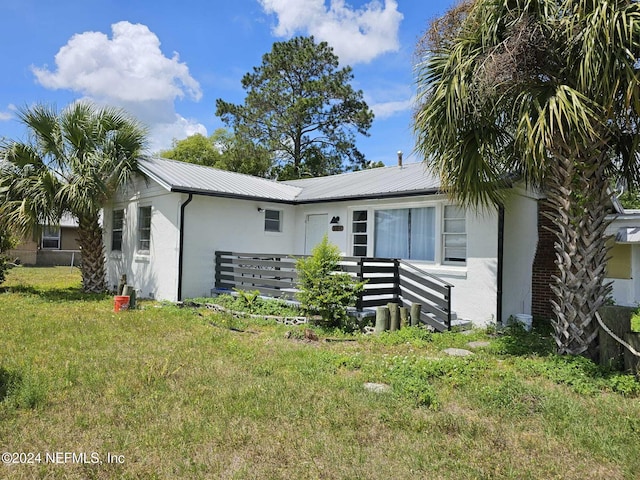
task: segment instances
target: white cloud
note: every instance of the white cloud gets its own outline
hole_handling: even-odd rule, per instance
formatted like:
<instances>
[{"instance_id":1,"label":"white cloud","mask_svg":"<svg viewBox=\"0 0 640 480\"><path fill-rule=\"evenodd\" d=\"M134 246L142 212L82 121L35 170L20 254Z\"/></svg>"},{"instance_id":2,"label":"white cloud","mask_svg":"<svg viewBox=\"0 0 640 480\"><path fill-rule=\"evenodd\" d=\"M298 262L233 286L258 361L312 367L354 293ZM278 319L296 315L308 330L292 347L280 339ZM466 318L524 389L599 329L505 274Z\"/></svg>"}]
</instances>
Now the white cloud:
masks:
<instances>
[{"instance_id":1,"label":"white cloud","mask_svg":"<svg viewBox=\"0 0 640 480\"><path fill-rule=\"evenodd\" d=\"M14 116L13 112L17 112L17 107L13 104L8 104L6 110L7 111L0 111L0 121L6 121L10 120L14 118Z\"/></svg>"},{"instance_id":2,"label":"white cloud","mask_svg":"<svg viewBox=\"0 0 640 480\"><path fill-rule=\"evenodd\" d=\"M201 124L194 120L187 119L177 114L176 114L172 122L155 123L150 128L150 135L151 139L150 150L154 152L167 149L171 147L173 139L182 139L195 134L199 133L206 136L207 132L206 128Z\"/></svg>"},{"instance_id":3,"label":"white cloud","mask_svg":"<svg viewBox=\"0 0 640 480\"><path fill-rule=\"evenodd\" d=\"M274 29L274 34L283 37L293 36L298 32L305 32L322 41L326 41L331 45L343 64L365 63L384 53L398 51L399 47L398 30L403 16L397 9L398 5L396 0L384 0L384 6L379 0L374 0L357 9L353 9L342 0L331 0L328 9L324 0L258 0L267 14L275 14L278 18L278 22Z\"/></svg>"},{"instance_id":4,"label":"white cloud","mask_svg":"<svg viewBox=\"0 0 640 480\"><path fill-rule=\"evenodd\" d=\"M202 94L199 84L190 74L187 65L180 61L177 52L170 59L160 51L160 40L147 26L123 21L112 25L112 38L101 32L87 32L76 34L55 55L55 69L32 67L32 71L41 85L51 89L66 89L81 93L87 99L97 103L121 106L148 126L151 132L151 143L153 148L168 148L173 138L183 138L193 131L206 132L205 126L191 120L187 120L175 112L174 100L187 96L195 101L201 100ZM164 136L170 133L174 136L168 139Z\"/></svg>"},{"instance_id":5,"label":"white cloud","mask_svg":"<svg viewBox=\"0 0 640 480\"><path fill-rule=\"evenodd\" d=\"M376 119L385 119L391 117L396 114L401 113L408 111L412 109L414 104L414 99L407 99L409 100L392 101L376 103L372 104L370 108L373 110Z\"/></svg>"}]
</instances>

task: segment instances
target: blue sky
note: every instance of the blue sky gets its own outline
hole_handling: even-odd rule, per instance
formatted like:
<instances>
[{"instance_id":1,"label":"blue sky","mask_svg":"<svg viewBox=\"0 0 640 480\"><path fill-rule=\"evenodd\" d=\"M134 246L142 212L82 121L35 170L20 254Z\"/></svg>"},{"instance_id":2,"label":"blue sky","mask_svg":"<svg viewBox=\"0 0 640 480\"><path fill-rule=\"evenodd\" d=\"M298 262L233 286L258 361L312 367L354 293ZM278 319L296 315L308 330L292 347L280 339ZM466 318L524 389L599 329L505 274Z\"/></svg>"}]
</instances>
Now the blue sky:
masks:
<instances>
[{"instance_id":1,"label":"blue sky","mask_svg":"<svg viewBox=\"0 0 640 480\"><path fill-rule=\"evenodd\" d=\"M365 99L376 115L369 137L357 137L358 146L368 160L394 164L397 150L405 151L405 161L416 161L411 123L411 106L415 90L412 68L412 57L415 44L430 20L454 4L454 0L419 1L415 0L346 1L342 0L239 0L225 1L197 0L182 2L163 0L0 0L0 47L2 71L0 78L0 138L25 139L25 130L16 120L15 109L38 103L55 104L59 109L80 98L122 107L147 124L150 130L152 151L170 147L173 139L181 139L193 133L210 134L224 124L215 115L216 98L242 104L245 94L240 82L243 75L261 63L262 55L271 50L272 42L285 40L297 35L311 35L330 44L343 65L352 65L354 73L354 87L363 90Z\"/></svg>"}]
</instances>

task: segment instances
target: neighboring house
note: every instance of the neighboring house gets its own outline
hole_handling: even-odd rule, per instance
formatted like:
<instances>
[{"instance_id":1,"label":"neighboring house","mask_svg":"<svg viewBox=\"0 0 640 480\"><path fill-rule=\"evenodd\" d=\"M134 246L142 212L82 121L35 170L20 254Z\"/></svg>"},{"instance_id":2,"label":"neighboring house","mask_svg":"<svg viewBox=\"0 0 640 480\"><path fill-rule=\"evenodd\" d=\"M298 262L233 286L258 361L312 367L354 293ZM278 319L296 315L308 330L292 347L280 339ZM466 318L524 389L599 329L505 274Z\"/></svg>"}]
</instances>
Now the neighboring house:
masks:
<instances>
[{"instance_id":1,"label":"neighboring house","mask_svg":"<svg viewBox=\"0 0 640 480\"><path fill-rule=\"evenodd\" d=\"M640 302L640 210L625 210L624 213L612 217L612 222L608 228L607 232L615 241L610 252L611 258L608 263L608 276L613 282L612 298L617 305L639 306Z\"/></svg>"},{"instance_id":2,"label":"neighboring house","mask_svg":"<svg viewBox=\"0 0 640 480\"><path fill-rule=\"evenodd\" d=\"M78 242L78 225L76 219L66 214L61 219L58 225L42 225L35 229L31 238L25 238L13 249L7 252L7 257L12 261L16 261L24 265L50 266L61 265L79 265L81 258Z\"/></svg>"},{"instance_id":3,"label":"neighboring house","mask_svg":"<svg viewBox=\"0 0 640 480\"><path fill-rule=\"evenodd\" d=\"M539 195L514 185L503 210L465 211L439 192L441 184L419 163L374 169L318 178L278 182L192 164L154 158L140 161L141 176L120 191L104 215L108 284L114 287L123 273L143 297L173 301L209 295L214 286L214 253L219 250L256 253L306 254L325 234L345 255L402 258L454 285L452 293L452 308L459 317L480 325L506 319L512 314L532 312L533 261L536 256Z\"/></svg>"}]
</instances>

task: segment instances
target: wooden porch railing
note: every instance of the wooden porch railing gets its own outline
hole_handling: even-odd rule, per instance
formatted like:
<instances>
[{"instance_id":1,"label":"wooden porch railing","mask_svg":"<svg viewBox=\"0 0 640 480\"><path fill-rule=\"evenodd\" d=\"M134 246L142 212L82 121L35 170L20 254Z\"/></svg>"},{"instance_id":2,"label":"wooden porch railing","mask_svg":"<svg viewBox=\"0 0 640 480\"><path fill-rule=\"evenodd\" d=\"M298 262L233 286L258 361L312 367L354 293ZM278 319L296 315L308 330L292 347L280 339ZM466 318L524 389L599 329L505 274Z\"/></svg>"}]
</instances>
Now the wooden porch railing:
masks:
<instances>
[{"instance_id":1,"label":"wooden porch railing","mask_svg":"<svg viewBox=\"0 0 640 480\"><path fill-rule=\"evenodd\" d=\"M340 263L341 270L350 274L360 280L366 280L365 288L354 306L359 310L370 307L385 305L390 302L395 302L405 304L422 303L421 321L439 331L451 329L451 285L435 276L428 274L401 260L384 258L354 257L343 257ZM261 294L275 297L294 298L297 291L297 280L296 261L304 256L299 255L263 254L215 251L215 288L220 289L258 290Z\"/></svg>"}]
</instances>

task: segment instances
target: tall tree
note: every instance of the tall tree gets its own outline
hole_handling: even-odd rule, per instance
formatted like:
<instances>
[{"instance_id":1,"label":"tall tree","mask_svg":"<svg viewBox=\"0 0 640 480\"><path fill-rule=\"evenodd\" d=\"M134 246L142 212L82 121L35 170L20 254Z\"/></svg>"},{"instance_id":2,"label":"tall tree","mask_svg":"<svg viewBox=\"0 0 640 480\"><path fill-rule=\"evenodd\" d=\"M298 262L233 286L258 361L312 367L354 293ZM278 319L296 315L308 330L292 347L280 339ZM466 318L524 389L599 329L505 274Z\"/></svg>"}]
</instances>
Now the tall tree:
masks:
<instances>
[{"instance_id":1,"label":"tall tree","mask_svg":"<svg viewBox=\"0 0 640 480\"><path fill-rule=\"evenodd\" d=\"M288 41L274 43L271 51L263 56L261 67L254 67L253 72L243 75L242 86L247 92L244 105L237 105L218 99L216 114L242 138L248 138L268 149L280 163L280 178L296 178L304 175L333 173L343 170L343 163L347 163L349 168L360 168L366 165L364 155L355 147L355 134L367 135L374 115L365 102L361 91L353 89L350 83L353 79L352 69L348 67L340 68L338 58L326 42L316 43L312 37L297 37Z\"/></svg>"},{"instance_id":2,"label":"tall tree","mask_svg":"<svg viewBox=\"0 0 640 480\"><path fill-rule=\"evenodd\" d=\"M545 189L556 234L555 248L559 272L552 285L555 337L559 352L597 357L597 324L594 317L611 288L604 282L607 252L605 234L610 178L623 176L629 186L637 186L640 180L639 144L640 110L640 5L637 1L563 0L476 0L448 27L438 32L448 22L440 23L430 33L437 41L426 40L417 72L420 103L415 116L417 146L448 190L461 201L470 205L502 204L506 196L506 174L519 174L527 184Z\"/></svg>"},{"instance_id":3,"label":"tall tree","mask_svg":"<svg viewBox=\"0 0 640 480\"><path fill-rule=\"evenodd\" d=\"M268 150L223 128L219 128L209 137L200 134L196 134L181 140L174 140L172 149L160 152L161 157L208 166L230 171L264 177L270 177L272 173L273 162L272 157Z\"/></svg>"},{"instance_id":4,"label":"tall tree","mask_svg":"<svg viewBox=\"0 0 640 480\"><path fill-rule=\"evenodd\" d=\"M69 213L79 221L79 244L82 251L82 273L83 289L88 292L102 292L105 288L104 250L100 214L102 208L119 186L127 182L146 146L146 130L135 120L121 110L107 107L100 108L88 103L75 103L58 113L54 107L39 105L19 111L19 118L29 131L29 141L7 141L1 147L0 194L2 194L8 220L12 226L26 233L39 224L58 222L63 213Z\"/></svg>"},{"instance_id":5,"label":"tall tree","mask_svg":"<svg viewBox=\"0 0 640 480\"><path fill-rule=\"evenodd\" d=\"M159 153L161 157L200 165L213 166L218 162L221 156L221 152L216 147L211 137L207 137L198 133L181 140L174 140L172 143L172 148Z\"/></svg>"}]
</instances>

